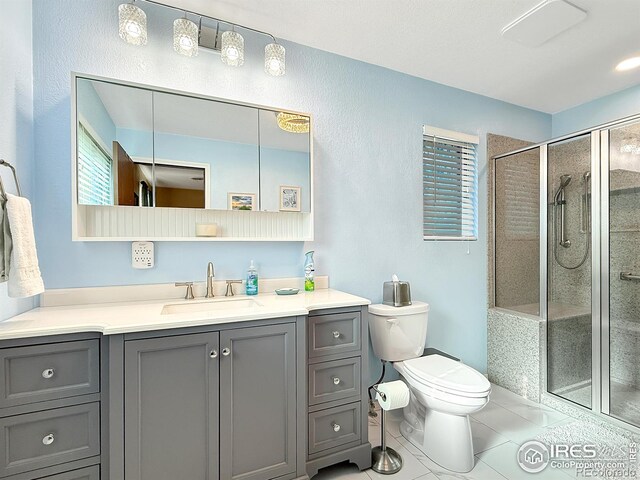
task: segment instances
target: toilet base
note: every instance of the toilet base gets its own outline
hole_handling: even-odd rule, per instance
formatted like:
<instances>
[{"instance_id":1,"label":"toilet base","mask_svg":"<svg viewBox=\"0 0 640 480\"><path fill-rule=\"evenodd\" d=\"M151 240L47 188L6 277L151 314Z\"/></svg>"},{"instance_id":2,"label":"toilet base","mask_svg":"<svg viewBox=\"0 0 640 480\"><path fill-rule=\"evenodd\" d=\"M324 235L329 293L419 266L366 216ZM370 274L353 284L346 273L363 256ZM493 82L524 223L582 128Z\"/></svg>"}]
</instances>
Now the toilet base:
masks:
<instances>
[{"instance_id":1,"label":"toilet base","mask_svg":"<svg viewBox=\"0 0 640 480\"><path fill-rule=\"evenodd\" d=\"M447 470L463 473L471 471L475 465L470 421L468 415L463 416L447 414L424 408L422 405L411 402L409 406L405 408L404 413L405 418L402 422L400 428L401 434L433 461ZM419 418L424 418L424 422L420 421Z\"/></svg>"}]
</instances>

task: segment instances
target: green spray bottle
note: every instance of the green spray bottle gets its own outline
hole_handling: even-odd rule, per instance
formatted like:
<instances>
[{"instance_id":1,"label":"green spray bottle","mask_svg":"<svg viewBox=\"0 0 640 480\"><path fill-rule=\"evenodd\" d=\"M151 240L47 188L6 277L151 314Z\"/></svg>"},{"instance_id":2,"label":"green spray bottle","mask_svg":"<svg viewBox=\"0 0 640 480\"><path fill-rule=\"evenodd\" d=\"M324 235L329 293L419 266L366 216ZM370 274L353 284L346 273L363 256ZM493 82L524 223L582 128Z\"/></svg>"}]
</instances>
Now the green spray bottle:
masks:
<instances>
[{"instance_id":1,"label":"green spray bottle","mask_svg":"<svg viewBox=\"0 0 640 480\"><path fill-rule=\"evenodd\" d=\"M304 267L305 291L312 292L315 288L314 273L315 269L313 255L315 251L310 251L306 253Z\"/></svg>"}]
</instances>

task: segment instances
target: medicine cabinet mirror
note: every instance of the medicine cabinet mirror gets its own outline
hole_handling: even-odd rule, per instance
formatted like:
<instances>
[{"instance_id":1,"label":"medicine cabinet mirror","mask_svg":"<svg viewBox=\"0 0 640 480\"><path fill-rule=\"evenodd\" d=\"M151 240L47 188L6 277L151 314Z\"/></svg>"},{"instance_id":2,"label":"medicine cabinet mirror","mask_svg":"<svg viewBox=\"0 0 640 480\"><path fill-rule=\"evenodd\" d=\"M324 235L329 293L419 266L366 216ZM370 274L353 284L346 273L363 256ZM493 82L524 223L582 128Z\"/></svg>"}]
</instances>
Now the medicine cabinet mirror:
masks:
<instances>
[{"instance_id":1,"label":"medicine cabinet mirror","mask_svg":"<svg viewBox=\"0 0 640 480\"><path fill-rule=\"evenodd\" d=\"M229 101L84 75L73 74L73 156L74 240L131 240L135 239L194 240L310 240L313 234L312 209L312 141L309 115Z\"/></svg>"}]
</instances>

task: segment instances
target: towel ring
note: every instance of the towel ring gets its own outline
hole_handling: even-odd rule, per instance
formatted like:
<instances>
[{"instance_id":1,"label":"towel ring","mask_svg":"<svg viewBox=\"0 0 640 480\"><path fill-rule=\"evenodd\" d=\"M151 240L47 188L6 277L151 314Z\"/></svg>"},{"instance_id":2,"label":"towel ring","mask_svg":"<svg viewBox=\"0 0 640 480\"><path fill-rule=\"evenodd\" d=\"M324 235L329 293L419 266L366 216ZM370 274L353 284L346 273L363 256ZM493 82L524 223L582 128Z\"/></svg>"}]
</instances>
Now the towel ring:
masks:
<instances>
[{"instance_id":1,"label":"towel ring","mask_svg":"<svg viewBox=\"0 0 640 480\"><path fill-rule=\"evenodd\" d=\"M0 159L0 166L5 166L11 169L13 174L14 179L18 196L21 196L21 191L16 171L14 167L10 163L3 159ZM6 201L7 197L6 192L1 176L0 178L0 194Z\"/></svg>"}]
</instances>

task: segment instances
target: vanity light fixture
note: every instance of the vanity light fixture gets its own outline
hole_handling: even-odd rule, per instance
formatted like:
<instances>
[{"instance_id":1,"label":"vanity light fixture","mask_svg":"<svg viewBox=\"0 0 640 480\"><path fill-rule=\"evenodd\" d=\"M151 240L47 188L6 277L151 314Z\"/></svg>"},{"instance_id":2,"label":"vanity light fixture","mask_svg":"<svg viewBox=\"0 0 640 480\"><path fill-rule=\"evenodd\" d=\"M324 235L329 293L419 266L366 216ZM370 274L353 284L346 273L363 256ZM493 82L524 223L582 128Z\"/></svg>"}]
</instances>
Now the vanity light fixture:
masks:
<instances>
[{"instance_id":1,"label":"vanity light fixture","mask_svg":"<svg viewBox=\"0 0 640 480\"><path fill-rule=\"evenodd\" d=\"M125 41L133 45L146 45L147 41L147 20L145 12L140 8L135 5L133 1L130 4L120 4L118 8L119 28L119 36Z\"/></svg>"},{"instance_id":2,"label":"vanity light fixture","mask_svg":"<svg viewBox=\"0 0 640 480\"><path fill-rule=\"evenodd\" d=\"M236 67L238 66L242 66L244 62L244 39L242 35L232 30L233 31L225 31L221 37L221 61L227 65Z\"/></svg>"},{"instance_id":3,"label":"vanity light fixture","mask_svg":"<svg viewBox=\"0 0 640 480\"><path fill-rule=\"evenodd\" d=\"M174 32L173 42L174 50L178 53L190 57L198 55L198 26L193 22L187 19L185 14L185 18L176 19L173 24Z\"/></svg>"},{"instance_id":4,"label":"vanity light fixture","mask_svg":"<svg viewBox=\"0 0 640 480\"><path fill-rule=\"evenodd\" d=\"M281 45L275 43L268 44L265 48L265 72L273 76L281 76L285 74L285 48Z\"/></svg>"},{"instance_id":5,"label":"vanity light fixture","mask_svg":"<svg viewBox=\"0 0 640 480\"><path fill-rule=\"evenodd\" d=\"M230 66L240 66L244 64L244 39L242 35L235 31L236 27L269 37L274 41L265 46L265 72L273 76L281 76L285 74L285 48L277 42L275 37L269 33L238 24L234 24L223 20L169 5L160 1L152 0L142 0L142 1L173 10L181 11L185 17L174 21L174 33L173 40L174 50L178 53L189 57L198 55L199 46L220 53L222 62ZM120 4L119 9L119 33L121 38L132 45L145 45L147 41L147 21L145 12L133 4L134 0L128 4ZM219 37L216 29L212 39L205 41L207 37L203 32L212 30L202 24L202 18L232 26L232 30L223 32ZM186 18L187 13L201 18L199 26Z\"/></svg>"},{"instance_id":6,"label":"vanity light fixture","mask_svg":"<svg viewBox=\"0 0 640 480\"><path fill-rule=\"evenodd\" d=\"M620 72L634 69L640 67L640 56L635 56L626 59L620 62L615 68L615 70Z\"/></svg>"},{"instance_id":7,"label":"vanity light fixture","mask_svg":"<svg viewBox=\"0 0 640 480\"><path fill-rule=\"evenodd\" d=\"M287 132L294 133L309 133L309 118L305 116L290 113L282 112L278 112L276 116L277 123L280 129Z\"/></svg>"}]
</instances>

